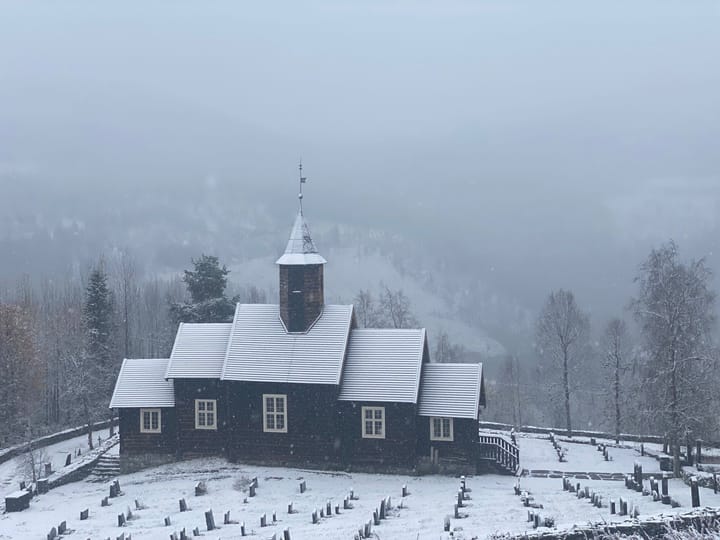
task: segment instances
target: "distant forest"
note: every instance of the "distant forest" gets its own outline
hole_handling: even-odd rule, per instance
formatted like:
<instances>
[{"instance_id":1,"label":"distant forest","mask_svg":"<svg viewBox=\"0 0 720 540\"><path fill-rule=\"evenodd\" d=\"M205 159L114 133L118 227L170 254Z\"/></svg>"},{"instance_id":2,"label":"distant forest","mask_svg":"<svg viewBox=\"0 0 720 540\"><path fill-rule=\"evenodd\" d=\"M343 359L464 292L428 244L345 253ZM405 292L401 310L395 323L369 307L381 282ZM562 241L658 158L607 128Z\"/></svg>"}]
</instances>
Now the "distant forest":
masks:
<instances>
[{"instance_id":1,"label":"distant forest","mask_svg":"<svg viewBox=\"0 0 720 540\"><path fill-rule=\"evenodd\" d=\"M629 432L666 435L677 446L691 436L717 441L720 379L715 292L710 286L711 274L704 260L682 261L677 245L673 241L651 251L638 270L635 295L628 299L627 309L610 320L593 324L589 313L580 308L572 291L563 289L551 291L535 321L531 350L494 359L496 370L485 378L488 406L481 418L520 426L535 424L559 427L571 434L574 429L597 429L619 434ZM120 251L75 274L34 281L25 275L0 292L0 403L0 447L72 425L86 424L90 435L93 423L111 416L107 407L122 358L166 357L170 353L178 323L231 321L235 302L273 302L266 292L253 284L239 285L228 280L229 272L216 257L204 255L192 259L183 275L160 276L142 274L138 260L128 251ZM377 290L359 290L353 300L358 326L405 328L424 325L413 312L411 299L404 291L379 284ZM432 361L444 362L484 360L468 354L462 343L453 343L445 332L430 329Z\"/></svg>"}]
</instances>

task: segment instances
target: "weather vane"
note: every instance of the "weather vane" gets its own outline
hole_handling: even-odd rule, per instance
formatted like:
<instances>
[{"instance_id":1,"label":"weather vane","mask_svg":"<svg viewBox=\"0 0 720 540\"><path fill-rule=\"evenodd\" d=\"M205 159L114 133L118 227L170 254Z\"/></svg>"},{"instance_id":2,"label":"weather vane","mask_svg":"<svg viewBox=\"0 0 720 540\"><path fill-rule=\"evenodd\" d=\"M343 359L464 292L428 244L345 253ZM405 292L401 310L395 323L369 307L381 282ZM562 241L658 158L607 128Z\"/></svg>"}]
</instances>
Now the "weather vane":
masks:
<instances>
[{"instance_id":1,"label":"weather vane","mask_svg":"<svg viewBox=\"0 0 720 540\"><path fill-rule=\"evenodd\" d=\"M303 191L302 193L303 184L306 183L306 177L303 176L302 172L303 168L302 164L302 160L300 160L298 168L299 168L299 195L298 195L300 207L300 212L302 215L302 209Z\"/></svg>"}]
</instances>

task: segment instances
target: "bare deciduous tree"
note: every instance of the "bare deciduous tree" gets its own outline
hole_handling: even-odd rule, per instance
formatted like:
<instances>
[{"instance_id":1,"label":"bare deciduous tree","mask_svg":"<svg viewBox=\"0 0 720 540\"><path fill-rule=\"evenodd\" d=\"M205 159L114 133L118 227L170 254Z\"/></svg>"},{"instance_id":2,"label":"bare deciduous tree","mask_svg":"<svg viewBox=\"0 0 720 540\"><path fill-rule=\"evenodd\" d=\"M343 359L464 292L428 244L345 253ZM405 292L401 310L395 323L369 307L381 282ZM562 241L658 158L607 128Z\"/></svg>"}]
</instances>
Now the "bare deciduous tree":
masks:
<instances>
[{"instance_id":1,"label":"bare deciduous tree","mask_svg":"<svg viewBox=\"0 0 720 540\"><path fill-rule=\"evenodd\" d=\"M443 331L437 337L434 355L434 361L439 363L456 362L462 359L466 349L461 345L452 343L447 332Z\"/></svg>"},{"instance_id":2,"label":"bare deciduous tree","mask_svg":"<svg viewBox=\"0 0 720 540\"><path fill-rule=\"evenodd\" d=\"M402 328L411 328L415 327L419 324L411 311L410 306L410 300L401 289L395 290L391 290L388 286L382 285L383 289L380 296L380 306L382 314L387 324L393 328L401 329Z\"/></svg>"},{"instance_id":3,"label":"bare deciduous tree","mask_svg":"<svg viewBox=\"0 0 720 540\"><path fill-rule=\"evenodd\" d=\"M580 310L576 303L573 293L561 289L550 294L546 302L537 322L536 335L541 355L551 358L556 366L560 368L562 380L562 389L565 412L566 427L568 435L572 435L571 408L571 391L570 374L571 370L580 361L579 354L586 345L589 329L589 317Z\"/></svg>"},{"instance_id":4,"label":"bare deciduous tree","mask_svg":"<svg viewBox=\"0 0 720 540\"><path fill-rule=\"evenodd\" d=\"M0 405L0 442L14 441L23 436L30 418L41 403L44 368L39 362L33 332L33 320L27 309L19 305L0 304Z\"/></svg>"},{"instance_id":5,"label":"bare deciduous tree","mask_svg":"<svg viewBox=\"0 0 720 540\"><path fill-rule=\"evenodd\" d=\"M503 361L503 365L498 377L496 384L497 388L493 407L501 409L504 421L512 423L516 428L522 426L522 408L521 375L519 361L517 355L507 355Z\"/></svg>"},{"instance_id":6,"label":"bare deciduous tree","mask_svg":"<svg viewBox=\"0 0 720 540\"><path fill-rule=\"evenodd\" d=\"M604 357L603 362L610 384L614 410L614 429L616 444L619 444L622 423L621 410L621 384L627 369L627 357L629 353L629 347L627 326L624 320L615 317L609 321L605 329L603 340Z\"/></svg>"},{"instance_id":7,"label":"bare deciduous tree","mask_svg":"<svg viewBox=\"0 0 720 540\"><path fill-rule=\"evenodd\" d=\"M666 432L673 447L675 475L680 473L679 448L682 438L690 432L703 433L715 420L711 405L715 374L714 353L711 335L715 320L714 309L715 293L708 287L711 274L703 259L685 264L678 261L678 249L673 241L657 249L653 249L641 268L636 280L639 285L639 293L632 305L647 350L646 375L646 400L654 412L652 419L655 428Z\"/></svg>"},{"instance_id":8,"label":"bare deciduous tree","mask_svg":"<svg viewBox=\"0 0 720 540\"><path fill-rule=\"evenodd\" d=\"M122 334L123 354L124 359L131 357L136 353L132 344L136 341L133 334L138 300L140 294L137 282L138 278L137 262L129 250L123 249L118 253L113 265L117 290L116 296L119 304L119 313L121 317L120 325Z\"/></svg>"},{"instance_id":9,"label":"bare deciduous tree","mask_svg":"<svg viewBox=\"0 0 720 540\"><path fill-rule=\"evenodd\" d=\"M378 326L378 317L377 308L374 299L370 290L366 289L365 290L361 289L354 298L354 305L357 322L363 328L370 328Z\"/></svg>"}]
</instances>

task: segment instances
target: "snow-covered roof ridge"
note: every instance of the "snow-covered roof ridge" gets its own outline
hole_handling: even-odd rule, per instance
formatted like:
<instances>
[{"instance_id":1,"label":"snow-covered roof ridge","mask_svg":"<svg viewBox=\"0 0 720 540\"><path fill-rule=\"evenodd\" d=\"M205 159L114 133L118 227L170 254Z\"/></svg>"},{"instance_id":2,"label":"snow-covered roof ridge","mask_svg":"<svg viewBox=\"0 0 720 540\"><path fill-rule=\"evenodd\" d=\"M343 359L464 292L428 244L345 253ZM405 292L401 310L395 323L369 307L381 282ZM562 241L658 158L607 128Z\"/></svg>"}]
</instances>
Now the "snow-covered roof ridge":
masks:
<instances>
[{"instance_id":1,"label":"snow-covered roof ridge","mask_svg":"<svg viewBox=\"0 0 720 540\"><path fill-rule=\"evenodd\" d=\"M425 328L419 329L353 329L350 334L346 363L338 399L345 401L365 401L417 403L421 371L427 345Z\"/></svg>"},{"instance_id":2,"label":"snow-covered roof ridge","mask_svg":"<svg viewBox=\"0 0 720 540\"><path fill-rule=\"evenodd\" d=\"M426 363L423 367L420 386L420 394L418 406L418 414L422 416L434 416L477 419L479 415L479 407L484 404L483 376L481 363Z\"/></svg>"},{"instance_id":3,"label":"snow-covered roof ridge","mask_svg":"<svg viewBox=\"0 0 720 540\"><path fill-rule=\"evenodd\" d=\"M297 265L324 264L327 262L319 253L311 237L308 225L301 210L297 214L284 254L276 261L276 264L283 265Z\"/></svg>"},{"instance_id":4,"label":"snow-covered roof ridge","mask_svg":"<svg viewBox=\"0 0 720 540\"><path fill-rule=\"evenodd\" d=\"M321 315L310 329L302 334L288 333L283 326L277 304L238 304L225 360L220 379L226 380L339 385L353 310L353 305L325 305Z\"/></svg>"},{"instance_id":5,"label":"snow-covered roof ridge","mask_svg":"<svg viewBox=\"0 0 720 540\"><path fill-rule=\"evenodd\" d=\"M168 407L175 407L173 382L165 378L169 359L125 359L122 364L110 403L110 408Z\"/></svg>"},{"instance_id":6,"label":"snow-covered roof ridge","mask_svg":"<svg viewBox=\"0 0 720 540\"><path fill-rule=\"evenodd\" d=\"M167 378L208 378L219 379L221 374L232 327L232 323L181 323L179 326L165 376Z\"/></svg>"}]
</instances>

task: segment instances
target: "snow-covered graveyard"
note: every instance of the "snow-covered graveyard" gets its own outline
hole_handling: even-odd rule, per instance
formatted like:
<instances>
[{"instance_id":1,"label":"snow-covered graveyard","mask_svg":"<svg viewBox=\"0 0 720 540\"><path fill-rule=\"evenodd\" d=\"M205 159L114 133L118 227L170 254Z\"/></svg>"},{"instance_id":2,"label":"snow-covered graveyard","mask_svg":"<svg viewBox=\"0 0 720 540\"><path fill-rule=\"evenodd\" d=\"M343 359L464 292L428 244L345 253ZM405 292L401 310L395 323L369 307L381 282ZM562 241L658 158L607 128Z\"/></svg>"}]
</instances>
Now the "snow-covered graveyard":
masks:
<instances>
[{"instance_id":1,"label":"snow-covered graveyard","mask_svg":"<svg viewBox=\"0 0 720 540\"><path fill-rule=\"evenodd\" d=\"M0 539L46 538L51 528L67 521L68 538L116 538L124 533L126 538L168 538L184 529L189 539L196 527L203 537L229 539L247 537L283 540L286 529L293 540L318 539L352 539L370 521L373 533L384 539L416 539L484 538L495 533L519 534L533 531L533 523L528 521L529 512L540 515L541 525L549 518L559 530L596 522L615 522L630 518L611 514L610 502L622 499L643 518L664 514L683 513L691 510L690 488L677 478L668 481L669 494L681 506L673 508L642 493L628 489L622 480L600 480L598 474L632 473L635 463L642 465L644 475L661 475L656 459L640 456L639 443L615 447L607 440L609 460L584 438L571 442L561 438L559 444L565 454L562 462L547 435L519 435L522 477L485 475L466 478L467 491L455 516L460 478L448 476L414 476L312 471L299 469L232 464L220 458L188 460L118 477L121 494L109 499L109 506L101 506L101 500L108 496L113 479L100 482L92 478L62 486L34 498L28 510L0 515ZM3 495L18 488L21 457L0 466L0 489ZM83 442L80 438L48 447L47 454L58 458L54 466L61 467L60 457ZM601 499L601 508L563 488L563 474L572 483ZM720 495L701 487L701 506L720 507ZM382 502L390 503L384 519L373 520L373 513L380 510ZM206 514L211 509L217 529L208 531ZM196 495L197 483L204 484L207 493ZM80 520L81 511L88 509L88 519ZM126 523L118 527L119 514ZM443 530L449 518L450 532ZM188 509L180 511L181 499Z\"/></svg>"}]
</instances>

